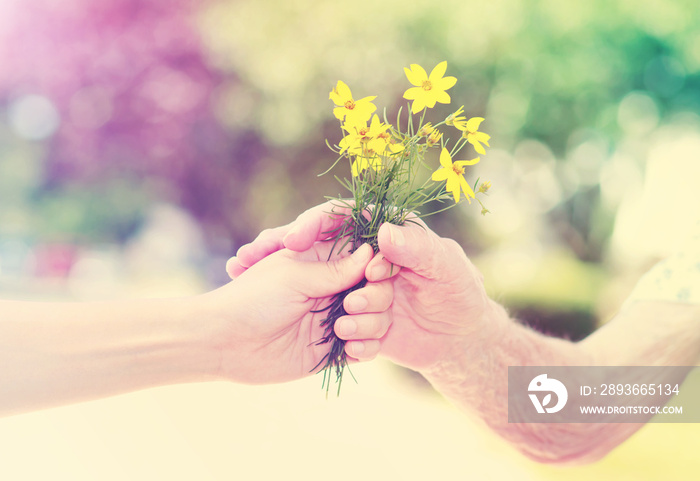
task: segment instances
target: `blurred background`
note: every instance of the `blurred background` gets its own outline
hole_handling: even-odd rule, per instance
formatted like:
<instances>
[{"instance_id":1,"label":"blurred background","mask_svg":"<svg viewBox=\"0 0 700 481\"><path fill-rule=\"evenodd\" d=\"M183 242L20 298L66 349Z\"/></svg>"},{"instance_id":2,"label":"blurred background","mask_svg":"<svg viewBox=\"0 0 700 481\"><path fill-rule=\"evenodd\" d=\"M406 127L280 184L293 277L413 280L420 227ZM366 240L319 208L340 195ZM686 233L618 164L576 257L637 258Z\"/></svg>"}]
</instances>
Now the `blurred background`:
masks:
<instances>
[{"instance_id":1,"label":"blurred background","mask_svg":"<svg viewBox=\"0 0 700 481\"><path fill-rule=\"evenodd\" d=\"M0 296L21 299L93 299L189 295L225 283L224 261L262 229L286 223L327 196L346 195L332 175L318 177L335 158L324 143L341 139L327 94L340 78L351 87L356 98L377 94L376 104L392 118L404 102L404 67L417 62L429 70L443 59L459 82L450 92L454 104L434 111L436 120L465 104L466 115L486 117L481 129L492 136L491 148L473 174L492 182L485 218L476 206L464 205L428 220L437 233L457 239L485 275L488 291L527 324L553 335L578 340L612 317L643 271L676 247L700 213L700 13L694 0L590 1L521 0L406 2L395 0L320 1L316 0L0 0ZM527 462L448 406L415 376L380 361L359 368L361 380L338 400L319 402L315 379L278 387L256 388L223 385L172 387L0 421L0 458L11 479L36 479L44 468L56 479L105 479L104 467L122 479L228 479L234 475L285 473L317 475L313 464L343 470L333 478L397 474L411 480L435 472L448 479L479 473L477 479L559 479L694 479L697 426L650 425L600 463L586 468L553 470ZM323 420L329 432L321 434L311 428ZM142 451L129 445L144 432ZM390 469L379 452L393 459ZM229 437L257 440L253 445ZM268 458L286 461L270 466Z\"/></svg>"}]
</instances>

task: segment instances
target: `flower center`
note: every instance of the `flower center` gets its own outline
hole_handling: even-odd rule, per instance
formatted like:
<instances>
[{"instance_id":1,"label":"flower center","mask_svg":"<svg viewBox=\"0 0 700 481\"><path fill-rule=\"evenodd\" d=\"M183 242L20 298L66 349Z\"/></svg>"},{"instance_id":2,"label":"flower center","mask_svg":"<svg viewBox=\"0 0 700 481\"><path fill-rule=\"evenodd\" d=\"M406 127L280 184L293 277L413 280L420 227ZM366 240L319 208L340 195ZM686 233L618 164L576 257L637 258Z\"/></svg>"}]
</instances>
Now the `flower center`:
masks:
<instances>
[{"instance_id":1,"label":"flower center","mask_svg":"<svg viewBox=\"0 0 700 481\"><path fill-rule=\"evenodd\" d=\"M432 84L430 80L425 80L422 85L422 88L427 91L431 90L432 88Z\"/></svg>"},{"instance_id":2,"label":"flower center","mask_svg":"<svg viewBox=\"0 0 700 481\"><path fill-rule=\"evenodd\" d=\"M465 171L464 167L455 163L452 165L452 169L455 174L459 175L463 175Z\"/></svg>"},{"instance_id":3,"label":"flower center","mask_svg":"<svg viewBox=\"0 0 700 481\"><path fill-rule=\"evenodd\" d=\"M353 100L349 100L345 102L344 107L349 110L353 110L355 107L355 103Z\"/></svg>"}]
</instances>

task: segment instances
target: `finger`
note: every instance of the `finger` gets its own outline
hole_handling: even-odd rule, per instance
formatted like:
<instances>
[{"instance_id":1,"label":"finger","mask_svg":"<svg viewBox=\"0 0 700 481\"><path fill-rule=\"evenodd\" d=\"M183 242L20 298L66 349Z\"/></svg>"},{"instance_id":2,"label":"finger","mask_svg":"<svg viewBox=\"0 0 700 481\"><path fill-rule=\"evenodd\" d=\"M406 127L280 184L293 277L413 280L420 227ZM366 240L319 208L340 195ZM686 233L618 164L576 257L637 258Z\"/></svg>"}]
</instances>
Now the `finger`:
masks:
<instances>
[{"instance_id":1,"label":"finger","mask_svg":"<svg viewBox=\"0 0 700 481\"><path fill-rule=\"evenodd\" d=\"M343 224L351 210L349 205L339 203L340 201L333 200L314 207L299 215L296 221L292 223L291 227L285 235L283 239L283 245L287 248L299 252L309 249L316 241L325 240L334 236L334 234Z\"/></svg>"},{"instance_id":2,"label":"finger","mask_svg":"<svg viewBox=\"0 0 700 481\"><path fill-rule=\"evenodd\" d=\"M277 251L284 248L282 241L283 237L289 231L291 224L262 231L251 243L241 246L237 251L236 256L240 265L246 268L249 268L264 258Z\"/></svg>"},{"instance_id":3,"label":"finger","mask_svg":"<svg viewBox=\"0 0 700 481\"><path fill-rule=\"evenodd\" d=\"M376 282L391 278L398 274L401 269L401 267L392 263L380 252L370 262L365 273L366 278L371 282Z\"/></svg>"},{"instance_id":4,"label":"finger","mask_svg":"<svg viewBox=\"0 0 700 481\"><path fill-rule=\"evenodd\" d=\"M343 307L348 314L377 313L384 312L391 306L393 299L393 283L389 281L371 282L362 288L352 292L346 296Z\"/></svg>"},{"instance_id":5,"label":"finger","mask_svg":"<svg viewBox=\"0 0 700 481\"><path fill-rule=\"evenodd\" d=\"M237 257L233 257L227 260L226 267L226 271L232 280L236 278L246 271L246 268L241 265Z\"/></svg>"},{"instance_id":6,"label":"finger","mask_svg":"<svg viewBox=\"0 0 700 481\"><path fill-rule=\"evenodd\" d=\"M346 340L380 339L385 335L391 324L391 317L388 312L381 313L362 314L340 317L335 323L334 328L335 334L340 338Z\"/></svg>"},{"instance_id":7,"label":"finger","mask_svg":"<svg viewBox=\"0 0 700 481\"><path fill-rule=\"evenodd\" d=\"M296 270L291 274L293 279L298 279L298 287L299 291L310 297L316 298L323 297L338 293L355 285L363 279L366 267L373 255L373 250L367 243L357 249L353 254L331 261L311 261L293 260L292 269Z\"/></svg>"},{"instance_id":8,"label":"finger","mask_svg":"<svg viewBox=\"0 0 700 481\"><path fill-rule=\"evenodd\" d=\"M252 242L241 247L236 254L242 267L248 268L269 255L285 247L296 252L302 252L310 248L316 241L323 240L333 237L346 220L352 209L352 201L333 200L312 208L303 213L293 222L284 226L265 230L258 235Z\"/></svg>"},{"instance_id":9,"label":"finger","mask_svg":"<svg viewBox=\"0 0 700 481\"><path fill-rule=\"evenodd\" d=\"M379 354L381 347L380 341L376 340L361 340L357 341L348 341L345 345L345 353L349 356L360 361L368 361L374 359Z\"/></svg>"}]
</instances>

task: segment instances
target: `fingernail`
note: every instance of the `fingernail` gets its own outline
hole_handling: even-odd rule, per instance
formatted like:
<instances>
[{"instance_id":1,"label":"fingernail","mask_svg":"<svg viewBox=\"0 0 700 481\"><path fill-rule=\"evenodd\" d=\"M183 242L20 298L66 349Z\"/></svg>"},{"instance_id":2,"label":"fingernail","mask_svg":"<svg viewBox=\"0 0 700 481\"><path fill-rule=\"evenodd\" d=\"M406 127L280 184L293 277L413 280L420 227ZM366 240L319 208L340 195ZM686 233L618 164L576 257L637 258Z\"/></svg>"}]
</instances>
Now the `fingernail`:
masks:
<instances>
[{"instance_id":1,"label":"fingernail","mask_svg":"<svg viewBox=\"0 0 700 481\"><path fill-rule=\"evenodd\" d=\"M370 274L371 280L380 280L387 276L387 268L385 264L379 264L375 266L370 270Z\"/></svg>"},{"instance_id":2,"label":"fingernail","mask_svg":"<svg viewBox=\"0 0 700 481\"><path fill-rule=\"evenodd\" d=\"M369 254L368 250L371 249L368 244L362 244L353 254L353 258L354 262L359 263L365 263Z\"/></svg>"},{"instance_id":3,"label":"fingernail","mask_svg":"<svg viewBox=\"0 0 700 481\"><path fill-rule=\"evenodd\" d=\"M355 357L357 357L364 353L365 349L365 347L364 342L360 341L358 341L352 343L352 350Z\"/></svg>"},{"instance_id":4,"label":"fingernail","mask_svg":"<svg viewBox=\"0 0 700 481\"><path fill-rule=\"evenodd\" d=\"M390 229L390 240L392 245L399 247L403 246L405 243L405 239L403 234L400 229L400 228L392 226Z\"/></svg>"},{"instance_id":5,"label":"fingernail","mask_svg":"<svg viewBox=\"0 0 700 481\"><path fill-rule=\"evenodd\" d=\"M238 263L244 267L250 267L256 261L250 262L250 255L247 260L246 255L247 251L251 250L252 244L249 243L244 245L239 248L236 254L236 258L238 259Z\"/></svg>"},{"instance_id":6,"label":"fingernail","mask_svg":"<svg viewBox=\"0 0 700 481\"><path fill-rule=\"evenodd\" d=\"M357 330L357 325L355 321L351 319L343 319L338 321L339 325L338 326L338 334L342 337L347 337L353 335Z\"/></svg>"},{"instance_id":7,"label":"fingernail","mask_svg":"<svg viewBox=\"0 0 700 481\"><path fill-rule=\"evenodd\" d=\"M368 304L367 300L364 296L360 295L356 295L350 297L346 299L347 308L354 313L362 310L366 308Z\"/></svg>"}]
</instances>

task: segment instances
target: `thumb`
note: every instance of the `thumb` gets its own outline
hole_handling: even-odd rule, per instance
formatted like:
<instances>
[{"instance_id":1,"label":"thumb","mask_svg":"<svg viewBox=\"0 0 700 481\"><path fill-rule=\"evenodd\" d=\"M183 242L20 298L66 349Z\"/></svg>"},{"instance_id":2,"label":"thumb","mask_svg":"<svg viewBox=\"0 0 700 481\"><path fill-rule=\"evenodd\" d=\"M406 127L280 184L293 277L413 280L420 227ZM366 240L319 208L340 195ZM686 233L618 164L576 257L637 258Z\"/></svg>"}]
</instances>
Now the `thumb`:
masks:
<instances>
[{"instance_id":1,"label":"thumb","mask_svg":"<svg viewBox=\"0 0 700 481\"><path fill-rule=\"evenodd\" d=\"M380 251L386 260L397 266L409 269L418 274L428 278L435 278L444 273L448 266L450 257L446 253L446 246L444 240L423 224L406 224L402 226L386 223L379 228L378 239Z\"/></svg>"},{"instance_id":2,"label":"thumb","mask_svg":"<svg viewBox=\"0 0 700 481\"><path fill-rule=\"evenodd\" d=\"M299 280L298 288L301 293L313 298L324 297L338 293L355 285L363 279L366 267L373 256L373 249L367 244L362 244L352 255L332 261L305 261L297 261L295 268L299 270L295 278Z\"/></svg>"}]
</instances>

